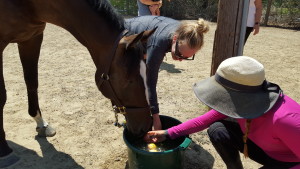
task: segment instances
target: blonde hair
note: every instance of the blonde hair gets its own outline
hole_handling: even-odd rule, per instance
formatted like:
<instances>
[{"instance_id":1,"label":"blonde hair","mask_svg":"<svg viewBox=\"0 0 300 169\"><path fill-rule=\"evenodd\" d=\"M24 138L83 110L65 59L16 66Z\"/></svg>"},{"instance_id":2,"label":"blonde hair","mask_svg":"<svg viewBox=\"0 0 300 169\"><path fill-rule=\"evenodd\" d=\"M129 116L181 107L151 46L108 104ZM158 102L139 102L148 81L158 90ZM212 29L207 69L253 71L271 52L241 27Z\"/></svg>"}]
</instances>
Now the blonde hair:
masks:
<instances>
[{"instance_id":1,"label":"blonde hair","mask_svg":"<svg viewBox=\"0 0 300 169\"><path fill-rule=\"evenodd\" d=\"M187 43L190 48L197 49L201 49L202 45L203 47L204 41L203 34L208 32L209 31L209 27L207 22L203 19L199 18L198 21L182 21L178 28L175 32L176 35L178 40L186 40Z\"/></svg>"},{"instance_id":2,"label":"blonde hair","mask_svg":"<svg viewBox=\"0 0 300 169\"><path fill-rule=\"evenodd\" d=\"M243 137L244 147L243 153L245 158L249 157L248 156L248 150L247 141L250 128L250 125L251 121L252 120L248 119L246 121L246 129Z\"/></svg>"}]
</instances>

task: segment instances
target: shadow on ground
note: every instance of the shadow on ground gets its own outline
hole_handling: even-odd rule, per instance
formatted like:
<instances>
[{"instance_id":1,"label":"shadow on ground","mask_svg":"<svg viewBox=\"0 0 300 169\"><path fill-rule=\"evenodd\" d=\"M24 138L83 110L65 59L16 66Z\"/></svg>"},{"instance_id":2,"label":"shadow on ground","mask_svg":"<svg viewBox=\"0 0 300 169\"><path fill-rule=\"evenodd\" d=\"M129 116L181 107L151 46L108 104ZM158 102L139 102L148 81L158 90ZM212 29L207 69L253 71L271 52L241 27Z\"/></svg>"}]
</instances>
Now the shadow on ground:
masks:
<instances>
[{"instance_id":1,"label":"shadow on ground","mask_svg":"<svg viewBox=\"0 0 300 169\"><path fill-rule=\"evenodd\" d=\"M55 147L50 143L49 143L47 139L36 136L35 139L39 142L42 153L42 156L40 156L34 151L15 143L11 141L8 141L9 146L13 149L15 154L20 158L19 162L9 167L5 168L6 169L56 169L58 165L62 168L83 169L83 167L76 163L74 159L68 154L61 152L57 151Z\"/></svg>"},{"instance_id":2,"label":"shadow on ground","mask_svg":"<svg viewBox=\"0 0 300 169\"><path fill-rule=\"evenodd\" d=\"M165 62L161 62L163 63L160 65L160 71L163 70L167 71L169 73L180 73L184 70L183 69L179 69L175 68L175 65L173 64L169 64Z\"/></svg>"},{"instance_id":3,"label":"shadow on ground","mask_svg":"<svg viewBox=\"0 0 300 169\"><path fill-rule=\"evenodd\" d=\"M193 142L192 142L188 148L185 152L185 165L184 169L212 169L214 164L215 159L214 158L209 152L204 149L199 145Z\"/></svg>"}]
</instances>

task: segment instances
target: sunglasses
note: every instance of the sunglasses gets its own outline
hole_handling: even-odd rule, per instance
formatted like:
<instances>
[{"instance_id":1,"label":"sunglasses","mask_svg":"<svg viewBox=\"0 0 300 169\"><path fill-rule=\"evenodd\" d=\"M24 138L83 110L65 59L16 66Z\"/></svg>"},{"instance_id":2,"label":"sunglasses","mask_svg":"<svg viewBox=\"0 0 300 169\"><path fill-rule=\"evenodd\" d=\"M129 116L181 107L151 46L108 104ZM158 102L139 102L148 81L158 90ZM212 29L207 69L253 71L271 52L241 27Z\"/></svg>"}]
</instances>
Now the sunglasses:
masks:
<instances>
[{"instance_id":1,"label":"sunglasses","mask_svg":"<svg viewBox=\"0 0 300 169\"><path fill-rule=\"evenodd\" d=\"M177 58L184 60L194 60L195 54L191 57L185 57L179 52L178 45L178 41L176 41L175 50L175 54Z\"/></svg>"}]
</instances>

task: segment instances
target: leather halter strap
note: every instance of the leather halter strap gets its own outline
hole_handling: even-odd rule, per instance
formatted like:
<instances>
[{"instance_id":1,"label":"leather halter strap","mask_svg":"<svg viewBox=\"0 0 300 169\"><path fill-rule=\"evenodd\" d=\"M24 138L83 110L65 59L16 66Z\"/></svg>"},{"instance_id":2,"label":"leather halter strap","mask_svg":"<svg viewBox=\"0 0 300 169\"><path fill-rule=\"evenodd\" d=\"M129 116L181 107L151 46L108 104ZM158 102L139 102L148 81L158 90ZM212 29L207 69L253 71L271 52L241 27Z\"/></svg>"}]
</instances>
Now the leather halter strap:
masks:
<instances>
[{"instance_id":1,"label":"leather halter strap","mask_svg":"<svg viewBox=\"0 0 300 169\"><path fill-rule=\"evenodd\" d=\"M114 105L113 106L115 113L119 113L123 114L130 113L150 111L150 107L149 106L145 107L125 107L118 98L115 91L112 86L110 81L109 74L110 68L118 46L119 42L123 36L125 36L128 31L129 30L123 30L118 36L115 42L114 41L113 49L105 65L104 71L99 73L97 69L96 73L96 77L95 75L97 85L100 91L105 88L105 90L108 94L110 96L105 96L107 97L111 100ZM101 73L100 78L96 78L100 75L98 74Z\"/></svg>"}]
</instances>

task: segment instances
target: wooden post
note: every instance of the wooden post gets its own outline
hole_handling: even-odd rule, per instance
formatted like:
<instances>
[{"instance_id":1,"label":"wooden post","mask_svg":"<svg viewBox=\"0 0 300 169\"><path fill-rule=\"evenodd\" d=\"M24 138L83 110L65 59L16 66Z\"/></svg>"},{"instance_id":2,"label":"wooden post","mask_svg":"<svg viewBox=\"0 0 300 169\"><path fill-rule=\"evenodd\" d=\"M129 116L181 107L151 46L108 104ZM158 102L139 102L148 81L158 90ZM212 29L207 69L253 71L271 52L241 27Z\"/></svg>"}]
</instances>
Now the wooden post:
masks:
<instances>
[{"instance_id":1,"label":"wooden post","mask_svg":"<svg viewBox=\"0 0 300 169\"><path fill-rule=\"evenodd\" d=\"M214 75L220 63L224 60L230 57L237 56L238 54L239 45L244 45L244 43L240 43L240 34L242 21L243 9L244 0L229 0L231 1L224 0L220 0L218 6L218 12L217 27L215 33L213 51L212 62L211 67L211 71L210 76Z\"/></svg>"}]
</instances>

